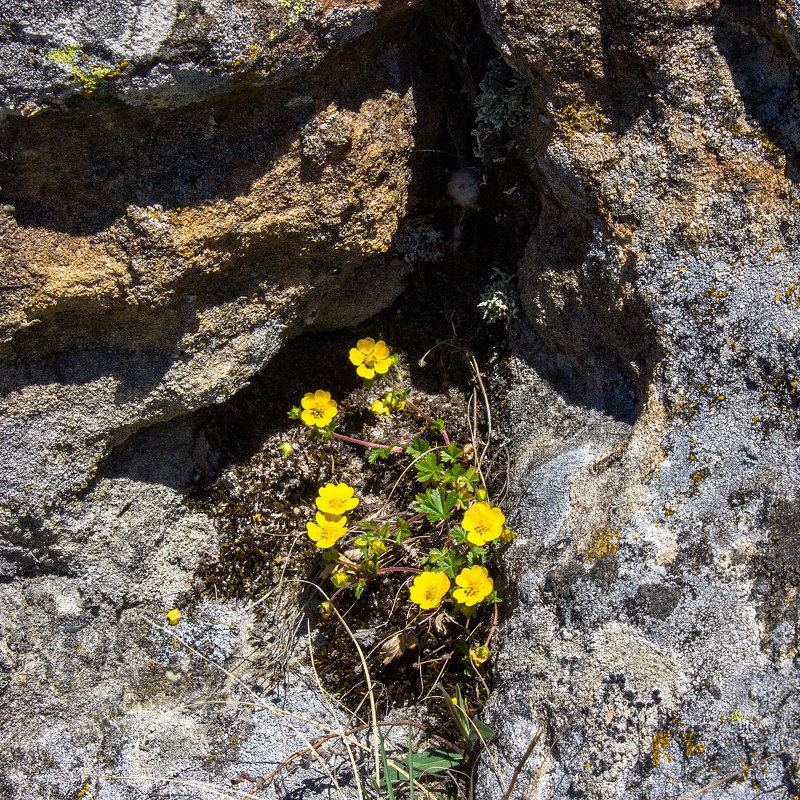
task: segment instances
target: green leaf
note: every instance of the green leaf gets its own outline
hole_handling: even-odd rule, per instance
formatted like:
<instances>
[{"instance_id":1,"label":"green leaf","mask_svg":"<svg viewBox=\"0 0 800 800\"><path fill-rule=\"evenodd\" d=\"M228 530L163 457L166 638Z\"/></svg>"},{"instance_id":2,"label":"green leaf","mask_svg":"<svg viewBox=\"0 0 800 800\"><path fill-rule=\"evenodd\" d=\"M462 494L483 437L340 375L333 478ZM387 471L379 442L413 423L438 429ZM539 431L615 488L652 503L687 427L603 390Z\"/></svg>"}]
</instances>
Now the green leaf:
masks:
<instances>
[{"instance_id":1,"label":"green leaf","mask_svg":"<svg viewBox=\"0 0 800 800\"><path fill-rule=\"evenodd\" d=\"M473 492L479 481L479 475L474 468L465 469L461 464L456 463L445 472L444 477L444 481L451 484L458 489Z\"/></svg>"},{"instance_id":2,"label":"green leaf","mask_svg":"<svg viewBox=\"0 0 800 800\"><path fill-rule=\"evenodd\" d=\"M416 436L412 441L412 443L406 447L406 452L415 458L425 453L431 449L431 444L426 440Z\"/></svg>"},{"instance_id":3,"label":"green leaf","mask_svg":"<svg viewBox=\"0 0 800 800\"><path fill-rule=\"evenodd\" d=\"M379 448L370 448L368 455L368 463L373 464L379 459L386 459L389 457L390 451L389 449Z\"/></svg>"},{"instance_id":4,"label":"green leaf","mask_svg":"<svg viewBox=\"0 0 800 800\"><path fill-rule=\"evenodd\" d=\"M409 793L409 800L414 800L414 778L415 756L412 756L412 737L411 726L409 726L407 734L408 738L408 771Z\"/></svg>"},{"instance_id":5,"label":"green leaf","mask_svg":"<svg viewBox=\"0 0 800 800\"><path fill-rule=\"evenodd\" d=\"M441 458L443 462L455 462L464 452L453 443L451 443L441 450Z\"/></svg>"},{"instance_id":6,"label":"green leaf","mask_svg":"<svg viewBox=\"0 0 800 800\"><path fill-rule=\"evenodd\" d=\"M446 711L458 732L461 739L465 744L469 744L469 733L471 728L466 710L464 709L463 698L460 691L460 687L456 686L456 690L455 703L441 683L437 685L443 698Z\"/></svg>"},{"instance_id":7,"label":"green leaf","mask_svg":"<svg viewBox=\"0 0 800 800\"><path fill-rule=\"evenodd\" d=\"M467 532L460 526L456 525L451 529L451 534L453 541L457 544L462 544L466 542L467 538Z\"/></svg>"},{"instance_id":8,"label":"green leaf","mask_svg":"<svg viewBox=\"0 0 800 800\"><path fill-rule=\"evenodd\" d=\"M437 748L409 754L407 763L399 762L401 768L406 767L409 775L433 774L456 768L465 759L462 754L452 751ZM391 781L408 781L408 777L400 773L397 768L389 764L385 776Z\"/></svg>"},{"instance_id":9,"label":"green leaf","mask_svg":"<svg viewBox=\"0 0 800 800\"><path fill-rule=\"evenodd\" d=\"M383 736L378 729L378 734L383 773L383 780L389 800L394 800L394 795L392 785L392 779L390 776L390 768L387 762Z\"/></svg>"},{"instance_id":10,"label":"green leaf","mask_svg":"<svg viewBox=\"0 0 800 800\"><path fill-rule=\"evenodd\" d=\"M479 719L476 717L471 720L474 726L471 728L470 735L470 741L476 741L481 737L484 741L488 741L496 735L495 732Z\"/></svg>"},{"instance_id":11,"label":"green leaf","mask_svg":"<svg viewBox=\"0 0 800 800\"><path fill-rule=\"evenodd\" d=\"M411 531L407 522L403 518L398 518L396 522L396 526L395 541L399 544L411 536Z\"/></svg>"},{"instance_id":12,"label":"green leaf","mask_svg":"<svg viewBox=\"0 0 800 800\"><path fill-rule=\"evenodd\" d=\"M435 452L428 452L419 459L415 464L417 471L417 478L419 482L424 483L432 482L439 483L444 475L444 469L439 462Z\"/></svg>"},{"instance_id":13,"label":"green leaf","mask_svg":"<svg viewBox=\"0 0 800 800\"><path fill-rule=\"evenodd\" d=\"M426 561L436 568L437 571L441 571L448 575L453 580L463 567L465 563L465 557L455 549L445 548L441 550L435 548L430 551Z\"/></svg>"},{"instance_id":14,"label":"green leaf","mask_svg":"<svg viewBox=\"0 0 800 800\"><path fill-rule=\"evenodd\" d=\"M416 495L416 502L414 507L418 512L425 513L429 521L434 522L445 520L449 518L453 513L458 498L456 492L446 492L443 488L428 489L425 493Z\"/></svg>"},{"instance_id":15,"label":"green leaf","mask_svg":"<svg viewBox=\"0 0 800 800\"><path fill-rule=\"evenodd\" d=\"M480 565L484 565L485 561L486 551L484 547L473 547L466 553L466 561L469 566Z\"/></svg>"}]
</instances>

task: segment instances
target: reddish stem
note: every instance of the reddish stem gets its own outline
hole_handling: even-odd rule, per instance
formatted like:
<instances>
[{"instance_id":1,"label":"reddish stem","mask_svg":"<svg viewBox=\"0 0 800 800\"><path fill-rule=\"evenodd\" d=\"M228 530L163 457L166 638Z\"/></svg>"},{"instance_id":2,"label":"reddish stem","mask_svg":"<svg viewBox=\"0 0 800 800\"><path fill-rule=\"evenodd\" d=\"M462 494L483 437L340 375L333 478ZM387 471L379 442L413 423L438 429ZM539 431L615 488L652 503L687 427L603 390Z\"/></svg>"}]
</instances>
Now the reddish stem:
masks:
<instances>
[{"instance_id":1,"label":"reddish stem","mask_svg":"<svg viewBox=\"0 0 800 800\"><path fill-rule=\"evenodd\" d=\"M378 570L374 575L378 575L390 572L407 572L419 574L423 571L415 568L405 567L385 567Z\"/></svg>"},{"instance_id":2,"label":"reddish stem","mask_svg":"<svg viewBox=\"0 0 800 800\"><path fill-rule=\"evenodd\" d=\"M431 424L435 424L436 420L429 415L417 406L411 401L407 399L406 404ZM446 445L450 445L450 440L446 431L443 427L441 431L443 437Z\"/></svg>"},{"instance_id":3,"label":"reddish stem","mask_svg":"<svg viewBox=\"0 0 800 800\"><path fill-rule=\"evenodd\" d=\"M358 439L334 432L333 431L332 436L341 440L371 448L389 450L394 453L400 453L404 452L404 447L395 445L388 445L380 444Z\"/></svg>"},{"instance_id":4,"label":"reddish stem","mask_svg":"<svg viewBox=\"0 0 800 800\"><path fill-rule=\"evenodd\" d=\"M488 646L497 627L499 614L499 608L497 602L494 605L494 612L492 624L487 638L484 647L488 647Z\"/></svg>"}]
</instances>

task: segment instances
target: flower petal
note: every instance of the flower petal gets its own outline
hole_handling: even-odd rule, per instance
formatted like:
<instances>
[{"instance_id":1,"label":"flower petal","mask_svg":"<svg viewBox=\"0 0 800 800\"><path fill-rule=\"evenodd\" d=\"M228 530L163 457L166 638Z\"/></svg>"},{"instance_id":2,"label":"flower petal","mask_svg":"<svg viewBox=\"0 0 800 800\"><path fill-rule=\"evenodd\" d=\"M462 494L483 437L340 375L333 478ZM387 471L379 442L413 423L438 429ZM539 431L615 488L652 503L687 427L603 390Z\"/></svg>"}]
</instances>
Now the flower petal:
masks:
<instances>
[{"instance_id":1,"label":"flower petal","mask_svg":"<svg viewBox=\"0 0 800 800\"><path fill-rule=\"evenodd\" d=\"M365 366L363 364L356 369L358 375L366 379L370 379L374 378L375 374L375 370Z\"/></svg>"},{"instance_id":2,"label":"flower petal","mask_svg":"<svg viewBox=\"0 0 800 800\"><path fill-rule=\"evenodd\" d=\"M349 359L353 365L359 366L363 363L366 355L356 348L352 348L349 352Z\"/></svg>"},{"instance_id":3,"label":"flower petal","mask_svg":"<svg viewBox=\"0 0 800 800\"><path fill-rule=\"evenodd\" d=\"M373 352L375 357L380 360L388 359L390 356L390 351L384 340L380 340L374 344Z\"/></svg>"},{"instance_id":4,"label":"flower petal","mask_svg":"<svg viewBox=\"0 0 800 800\"><path fill-rule=\"evenodd\" d=\"M368 355L372 353L375 347L376 342L373 338L369 337L358 340L356 348L366 355Z\"/></svg>"}]
</instances>

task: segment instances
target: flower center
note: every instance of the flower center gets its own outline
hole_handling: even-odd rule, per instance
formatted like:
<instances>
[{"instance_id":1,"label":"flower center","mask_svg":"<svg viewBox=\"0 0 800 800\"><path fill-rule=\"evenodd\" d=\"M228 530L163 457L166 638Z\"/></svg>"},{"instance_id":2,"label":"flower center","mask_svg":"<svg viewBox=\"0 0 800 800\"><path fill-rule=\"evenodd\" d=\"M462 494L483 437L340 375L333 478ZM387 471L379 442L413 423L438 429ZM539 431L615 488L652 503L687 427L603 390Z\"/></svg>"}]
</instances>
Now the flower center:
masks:
<instances>
[{"instance_id":1,"label":"flower center","mask_svg":"<svg viewBox=\"0 0 800 800\"><path fill-rule=\"evenodd\" d=\"M371 369L374 367L376 359L374 352L370 354L365 356L364 361L364 366Z\"/></svg>"},{"instance_id":2,"label":"flower center","mask_svg":"<svg viewBox=\"0 0 800 800\"><path fill-rule=\"evenodd\" d=\"M324 410L322 406L316 406L310 409L312 417L318 418L322 418L324 415Z\"/></svg>"}]
</instances>

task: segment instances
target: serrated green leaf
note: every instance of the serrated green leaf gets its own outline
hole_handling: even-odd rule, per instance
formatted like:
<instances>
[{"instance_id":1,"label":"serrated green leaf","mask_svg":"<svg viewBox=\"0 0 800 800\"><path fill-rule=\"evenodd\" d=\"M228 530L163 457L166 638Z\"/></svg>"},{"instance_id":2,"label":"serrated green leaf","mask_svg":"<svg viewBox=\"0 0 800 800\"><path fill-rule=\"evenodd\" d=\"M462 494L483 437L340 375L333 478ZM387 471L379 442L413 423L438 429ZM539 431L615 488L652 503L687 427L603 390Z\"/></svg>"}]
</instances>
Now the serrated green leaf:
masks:
<instances>
[{"instance_id":1,"label":"serrated green leaf","mask_svg":"<svg viewBox=\"0 0 800 800\"><path fill-rule=\"evenodd\" d=\"M389 457L390 451L389 449L379 448L370 448L368 455L368 463L373 464L379 459L386 459Z\"/></svg>"},{"instance_id":2,"label":"serrated green leaf","mask_svg":"<svg viewBox=\"0 0 800 800\"><path fill-rule=\"evenodd\" d=\"M427 452L431 449L431 445L428 441L418 437L414 437L411 444L406 447L406 452L414 458L415 458Z\"/></svg>"},{"instance_id":3,"label":"serrated green leaf","mask_svg":"<svg viewBox=\"0 0 800 800\"><path fill-rule=\"evenodd\" d=\"M435 452L427 452L415 464L417 471L417 480L422 483L432 482L437 483L441 481L444 475L444 469L438 460Z\"/></svg>"},{"instance_id":4,"label":"serrated green leaf","mask_svg":"<svg viewBox=\"0 0 800 800\"><path fill-rule=\"evenodd\" d=\"M464 452L453 443L451 443L441 450L441 458L443 462L455 462Z\"/></svg>"},{"instance_id":5,"label":"serrated green leaf","mask_svg":"<svg viewBox=\"0 0 800 800\"><path fill-rule=\"evenodd\" d=\"M425 493L416 495L416 499L415 508L418 512L425 513L428 520L432 522L442 521L447 519L452 515L458 499L456 492L446 492L443 488L428 489Z\"/></svg>"}]
</instances>

